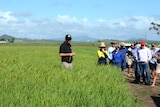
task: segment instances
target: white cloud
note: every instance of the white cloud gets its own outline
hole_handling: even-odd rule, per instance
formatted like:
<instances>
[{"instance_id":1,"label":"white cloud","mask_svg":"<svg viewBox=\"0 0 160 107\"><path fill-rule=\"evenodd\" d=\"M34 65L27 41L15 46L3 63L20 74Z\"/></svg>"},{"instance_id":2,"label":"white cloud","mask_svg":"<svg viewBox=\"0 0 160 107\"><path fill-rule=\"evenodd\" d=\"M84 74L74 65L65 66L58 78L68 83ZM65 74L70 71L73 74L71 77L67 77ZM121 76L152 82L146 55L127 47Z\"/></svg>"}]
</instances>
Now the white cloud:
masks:
<instances>
[{"instance_id":1,"label":"white cloud","mask_svg":"<svg viewBox=\"0 0 160 107\"><path fill-rule=\"evenodd\" d=\"M58 15L57 19L56 20L63 23L72 23L77 22L77 19L75 17L71 17L68 15Z\"/></svg>"},{"instance_id":2,"label":"white cloud","mask_svg":"<svg viewBox=\"0 0 160 107\"><path fill-rule=\"evenodd\" d=\"M25 38L38 39L45 39L64 38L64 34L70 33L74 38L75 41L77 37L84 36L88 36L100 39L117 39L124 40L134 38L144 38L146 34L147 35L147 39L156 40L160 39L159 38L154 31L149 31L148 28L150 27L150 23L153 21L159 23L160 19L155 16L150 17L136 16L119 18L119 19L107 19L100 18L96 20L90 20L86 18L78 19L78 18L67 15L58 15L56 19L53 20L45 18L41 19L42 18L31 20L32 19L22 18L18 18L22 16L21 15L13 16L12 12L4 12L0 11L0 26L1 24L0 31L0 35L7 34L17 37Z\"/></svg>"},{"instance_id":3,"label":"white cloud","mask_svg":"<svg viewBox=\"0 0 160 107\"><path fill-rule=\"evenodd\" d=\"M0 20L1 24L8 23L6 22L13 21L17 21L16 17L12 16L11 13L12 12L4 12L0 11Z\"/></svg>"},{"instance_id":4,"label":"white cloud","mask_svg":"<svg viewBox=\"0 0 160 107\"><path fill-rule=\"evenodd\" d=\"M97 22L103 22L101 23L106 22L106 20L101 18L97 20L99 21Z\"/></svg>"}]
</instances>

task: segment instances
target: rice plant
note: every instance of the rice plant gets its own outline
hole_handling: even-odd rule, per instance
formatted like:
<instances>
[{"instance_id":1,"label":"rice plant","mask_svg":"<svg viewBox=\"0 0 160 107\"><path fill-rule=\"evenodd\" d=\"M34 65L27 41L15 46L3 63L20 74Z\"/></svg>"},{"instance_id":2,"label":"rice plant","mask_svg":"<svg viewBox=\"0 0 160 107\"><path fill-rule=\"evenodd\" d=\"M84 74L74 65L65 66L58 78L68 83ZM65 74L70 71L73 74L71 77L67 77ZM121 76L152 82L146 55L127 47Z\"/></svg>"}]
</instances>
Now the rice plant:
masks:
<instances>
[{"instance_id":1,"label":"rice plant","mask_svg":"<svg viewBox=\"0 0 160 107\"><path fill-rule=\"evenodd\" d=\"M76 54L73 61L73 70L68 70L60 67L60 58L58 54L58 46L54 45L54 46L22 46L18 45L12 46L5 45L7 46L1 46L0 59L0 96L0 106L3 107L140 107L138 100L132 95L128 86L124 78L119 69L115 68L111 65L103 66L97 66L97 54L96 56L97 47L83 46L74 46L73 50Z\"/></svg>"}]
</instances>

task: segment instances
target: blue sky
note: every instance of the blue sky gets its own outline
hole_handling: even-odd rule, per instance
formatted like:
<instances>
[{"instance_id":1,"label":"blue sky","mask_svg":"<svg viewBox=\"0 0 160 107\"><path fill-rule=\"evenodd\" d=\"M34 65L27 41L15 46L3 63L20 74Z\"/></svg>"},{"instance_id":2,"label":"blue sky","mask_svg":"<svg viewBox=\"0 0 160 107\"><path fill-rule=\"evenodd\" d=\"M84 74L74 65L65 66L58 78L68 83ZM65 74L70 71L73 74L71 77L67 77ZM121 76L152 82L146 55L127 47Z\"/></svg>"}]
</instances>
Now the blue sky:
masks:
<instances>
[{"instance_id":1,"label":"blue sky","mask_svg":"<svg viewBox=\"0 0 160 107\"><path fill-rule=\"evenodd\" d=\"M63 39L66 34L72 34L73 40L77 41L79 37L84 37L82 38L88 37L100 39L116 39L123 40L140 38L150 40L159 40L160 35L157 35L155 31L150 31L148 30L151 25L150 23L152 22L160 23L160 10L159 6L160 2L159 0L128 0L0 0L0 35L7 34L11 35L18 38L44 39Z\"/></svg>"}]
</instances>

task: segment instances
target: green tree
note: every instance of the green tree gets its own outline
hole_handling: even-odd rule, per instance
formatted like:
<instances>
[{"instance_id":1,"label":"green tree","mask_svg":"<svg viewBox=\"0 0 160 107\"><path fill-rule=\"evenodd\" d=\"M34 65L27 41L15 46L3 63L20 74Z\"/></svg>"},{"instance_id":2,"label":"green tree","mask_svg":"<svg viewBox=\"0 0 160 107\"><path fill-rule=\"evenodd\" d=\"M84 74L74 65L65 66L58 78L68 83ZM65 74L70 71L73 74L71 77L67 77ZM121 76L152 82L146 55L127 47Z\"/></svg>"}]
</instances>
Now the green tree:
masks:
<instances>
[{"instance_id":1,"label":"green tree","mask_svg":"<svg viewBox=\"0 0 160 107\"><path fill-rule=\"evenodd\" d=\"M149 30L153 30L157 32L158 36L160 33L160 24L153 22L151 22L151 28L150 26Z\"/></svg>"}]
</instances>

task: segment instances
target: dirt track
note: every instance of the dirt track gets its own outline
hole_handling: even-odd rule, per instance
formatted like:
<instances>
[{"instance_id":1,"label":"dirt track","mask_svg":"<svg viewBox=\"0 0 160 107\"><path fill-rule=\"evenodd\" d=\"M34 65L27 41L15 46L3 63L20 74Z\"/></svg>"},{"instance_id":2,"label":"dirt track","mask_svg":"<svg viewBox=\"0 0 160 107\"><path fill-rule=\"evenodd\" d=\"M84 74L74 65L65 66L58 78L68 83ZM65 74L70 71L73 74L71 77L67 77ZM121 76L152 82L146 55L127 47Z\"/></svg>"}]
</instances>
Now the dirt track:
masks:
<instances>
[{"instance_id":1,"label":"dirt track","mask_svg":"<svg viewBox=\"0 0 160 107\"><path fill-rule=\"evenodd\" d=\"M160 107L160 80L159 78L156 82L156 86L153 88L152 88L148 85L138 84L132 83L134 79L134 77L133 76L129 76L128 77L127 72L123 72L124 76L125 74L126 80L129 84L131 90L134 96L135 96L141 100L142 101L142 105L144 105L141 107ZM151 83L153 80L154 79L151 79ZM133 75L133 72L130 74Z\"/></svg>"}]
</instances>

